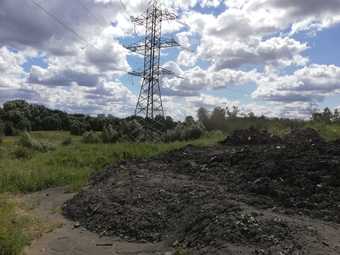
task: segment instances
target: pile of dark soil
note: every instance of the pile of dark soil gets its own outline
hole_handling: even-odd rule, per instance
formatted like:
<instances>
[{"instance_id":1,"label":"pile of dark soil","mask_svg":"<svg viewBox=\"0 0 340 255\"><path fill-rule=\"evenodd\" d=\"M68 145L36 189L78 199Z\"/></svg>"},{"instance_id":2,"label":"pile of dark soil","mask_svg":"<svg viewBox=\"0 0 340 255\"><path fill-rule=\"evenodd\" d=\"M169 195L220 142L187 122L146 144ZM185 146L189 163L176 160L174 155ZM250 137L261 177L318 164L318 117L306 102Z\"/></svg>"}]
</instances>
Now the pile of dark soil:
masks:
<instances>
[{"instance_id":1,"label":"pile of dark soil","mask_svg":"<svg viewBox=\"0 0 340 255\"><path fill-rule=\"evenodd\" d=\"M231 201L230 197L223 186L218 185L214 182L202 182L195 180L188 176L167 171L168 165L161 161L151 162L143 162L125 163L114 169L109 168L93 177L90 187L79 194L65 205L64 213L72 219L78 221L87 228L102 235L117 236L131 240L148 241L154 242L165 241L171 244L177 243L188 248L198 250L207 249L207 247L221 248L227 242L242 246L252 247L253 251L261 250L269 252L276 250L299 250L300 248L294 240L292 227L279 219L266 219L255 212L245 211L238 204ZM209 248L204 254L213 254Z\"/></svg>"},{"instance_id":2,"label":"pile of dark soil","mask_svg":"<svg viewBox=\"0 0 340 255\"><path fill-rule=\"evenodd\" d=\"M287 144L292 145L296 144L301 145L317 145L321 144L325 142L324 140L317 131L311 128L304 128L302 129L293 129L289 134L284 137L283 141Z\"/></svg>"},{"instance_id":3,"label":"pile of dark soil","mask_svg":"<svg viewBox=\"0 0 340 255\"><path fill-rule=\"evenodd\" d=\"M299 245L295 227L279 219L265 217L256 210L271 209L277 212L292 215L302 215L327 221L340 223L340 144L314 140L310 141L306 132L301 137L295 132L285 143L270 145L236 147L219 145L214 147L200 148L191 146L150 159L122 163L118 166L106 169L92 177L90 185L66 204L64 210L65 215L91 230L103 235L110 235L135 240L176 242L195 251L199 254L217 254L216 249L220 250L228 246L247 247L255 254L298 254L303 247ZM298 145L302 140L319 146L291 146L290 138ZM224 250L223 254L235 254Z\"/></svg>"},{"instance_id":4,"label":"pile of dark soil","mask_svg":"<svg viewBox=\"0 0 340 255\"><path fill-rule=\"evenodd\" d=\"M281 143L281 139L277 136L270 134L268 131L264 130L261 131L257 129L253 128L248 128L250 129L237 130L235 131L222 142L222 144L234 146L247 145L251 145L272 144L276 144Z\"/></svg>"}]
</instances>

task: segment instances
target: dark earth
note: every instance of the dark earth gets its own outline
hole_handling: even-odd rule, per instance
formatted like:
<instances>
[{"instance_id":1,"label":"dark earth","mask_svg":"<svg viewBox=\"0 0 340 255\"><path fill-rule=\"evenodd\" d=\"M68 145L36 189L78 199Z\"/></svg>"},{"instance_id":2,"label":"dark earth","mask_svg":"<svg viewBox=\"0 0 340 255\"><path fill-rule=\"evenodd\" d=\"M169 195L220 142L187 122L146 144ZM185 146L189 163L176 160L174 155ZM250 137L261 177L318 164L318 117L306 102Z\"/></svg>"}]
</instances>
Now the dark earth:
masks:
<instances>
[{"instance_id":1,"label":"dark earth","mask_svg":"<svg viewBox=\"0 0 340 255\"><path fill-rule=\"evenodd\" d=\"M340 254L340 239L330 240L320 238L328 233L322 228L312 228L308 225L314 222L333 225L336 229L340 220L340 141L326 142L313 129L295 130L281 139L264 131L250 130L237 131L219 145L205 148L191 146L146 160L135 160L121 163L98 173L92 177L89 186L64 205L65 216L79 223L86 228L103 236L113 236L132 241L149 242L165 242L171 247L179 247L191 254Z\"/></svg>"}]
</instances>

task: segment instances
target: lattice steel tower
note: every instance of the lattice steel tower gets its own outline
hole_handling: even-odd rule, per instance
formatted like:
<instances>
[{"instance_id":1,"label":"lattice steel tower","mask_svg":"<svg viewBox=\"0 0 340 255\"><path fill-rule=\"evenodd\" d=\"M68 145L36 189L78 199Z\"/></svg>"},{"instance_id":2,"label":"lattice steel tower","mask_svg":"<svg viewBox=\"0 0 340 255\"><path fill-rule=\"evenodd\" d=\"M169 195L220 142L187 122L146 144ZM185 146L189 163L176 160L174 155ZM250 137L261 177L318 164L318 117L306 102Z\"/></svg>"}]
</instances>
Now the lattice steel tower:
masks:
<instances>
[{"instance_id":1,"label":"lattice steel tower","mask_svg":"<svg viewBox=\"0 0 340 255\"><path fill-rule=\"evenodd\" d=\"M180 45L173 39L166 39L162 38L162 22L166 20L176 20L176 15L168 10L161 8L159 0L154 0L150 2L144 15L137 17L131 17L133 23L141 26L145 26L145 37L143 42L135 45L127 46L125 47L134 52L144 54L144 70L140 72L136 71L131 72L128 74L141 77L142 79L141 89L139 95L138 101L136 106L135 115L142 115L146 118L153 119L159 115L164 116L164 112L161 93L160 79L161 75L174 75L174 73L161 67L160 64L160 57L161 49L164 48L176 47Z\"/></svg>"}]
</instances>

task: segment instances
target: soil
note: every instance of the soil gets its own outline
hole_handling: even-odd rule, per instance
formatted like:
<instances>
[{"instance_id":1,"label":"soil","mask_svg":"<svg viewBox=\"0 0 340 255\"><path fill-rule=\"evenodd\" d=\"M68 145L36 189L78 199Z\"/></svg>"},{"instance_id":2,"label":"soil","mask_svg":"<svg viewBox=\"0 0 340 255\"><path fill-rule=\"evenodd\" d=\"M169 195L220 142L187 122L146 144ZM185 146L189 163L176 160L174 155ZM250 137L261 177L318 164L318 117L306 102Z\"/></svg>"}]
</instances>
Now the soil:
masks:
<instances>
[{"instance_id":1,"label":"soil","mask_svg":"<svg viewBox=\"0 0 340 255\"><path fill-rule=\"evenodd\" d=\"M64 205L64 213L68 218L78 222L84 227L102 236L118 237L125 240L152 243L164 242L168 247L182 247L192 254L340 254L340 213L340 144L325 142L311 130L299 130L293 132L282 140L274 138L271 142L244 144L243 133L239 131L231 136L233 141L232 146L226 144L205 148L191 146L147 160L139 160L123 162L116 166L108 168L92 177L89 186ZM262 140L258 136L273 137L267 133L258 132L251 140Z\"/></svg>"},{"instance_id":2,"label":"soil","mask_svg":"<svg viewBox=\"0 0 340 255\"><path fill-rule=\"evenodd\" d=\"M277 144L282 143L282 142L281 138L272 134L265 130L260 130L253 128L248 128L250 129L238 130L234 131L232 135L228 136L221 144L233 146L248 145L256 145L273 144Z\"/></svg>"},{"instance_id":3,"label":"soil","mask_svg":"<svg viewBox=\"0 0 340 255\"><path fill-rule=\"evenodd\" d=\"M63 204L74 196L74 194L65 192L66 188L54 188L39 192L30 194L20 198L23 202L32 208L33 212L37 215L41 222L58 227L52 231L43 235L40 239L34 241L23 253L25 255L150 255L166 255L174 250L161 243L151 243L129 242L117 238L101 236L91 232L83 228L76 222L65 219L61 213Z\"/></svg>"}]
</instances>

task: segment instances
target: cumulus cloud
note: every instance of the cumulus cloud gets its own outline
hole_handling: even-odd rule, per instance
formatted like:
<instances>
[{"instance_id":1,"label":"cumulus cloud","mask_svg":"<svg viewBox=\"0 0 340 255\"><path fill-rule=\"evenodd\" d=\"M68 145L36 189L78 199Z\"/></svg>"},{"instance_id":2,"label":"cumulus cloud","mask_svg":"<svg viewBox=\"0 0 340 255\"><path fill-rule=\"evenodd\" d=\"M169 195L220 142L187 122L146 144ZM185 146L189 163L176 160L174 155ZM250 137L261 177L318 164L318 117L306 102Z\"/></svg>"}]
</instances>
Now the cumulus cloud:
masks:
<instances>
[{"instance_id":1,"label":"cumulus cloud","mask_svg":"<svg viewBox=\"0 0 340 255\"><path fill-rule=\"evenodd\" d=\"M204 37L198 51L199 56L207 60L214 65L217 70L227 68L231 68L236 69L241 67L244 65L273 65L277 66L304 65L308 62L308 59L301 54L308 48L306 44L287 37L274 37L267 40L261 40L255 39L250 42L232 41L226 44L224 40L212 37Z\"/></svg>"},{"instance_id":2,"label":"cumulus cloud","mask_svg":"<svg viewBox=\"0 0 340 255\"><path fill-rule=\"evenodd\" d=\"M163 26L163 33L176 33L175 38L186 49L178 54L167 50L165 67L180 75L184 79L163 77L162 91L165 96L166 109L178 117L194 113L200 105L209 108L217 105L238 104L224 98L210 95L212 90L225 89L256 84L257 88L252 94L254 102L245 103L244 110L253 108L256 113L272 116L306 116L312 104L321 102L328 96L339 93L339 67L332 65L313 65L307 54L311 46L294 35L306 32L312 34L340 23L340 4L339 0L309 1L276 0L182 0L171 1L163 0L162 5L170 9L177 8L180 15L180 21ZM0 5L0 94L0 102L7 100L21 98L73 112L98 113L113 113L120 116L132 114L138 91L131 92L121 81L126 80L121 78L124 73L137 67L122 43L132 40L126 35L135 34L143 37L143 27L134 27L130 21L130 15L141 15L149 1L140 0L132 1L108 0L42 0L36 1L51 14L61 20L64 25L52 18L29 0L1 0ZM200 12L201 8L208 8L205 12Z\"/></svg>"},{"instance_id":3,"label":"cumulus cloud","mask_svg":"<svg viewBox=\"0 0 340 255\"><path fill-rule=\"evenodd\" d=\"M176 71L184 78L171 78L165 80L164 85L169 89L173 91L177 92L176 95L180 95L181 91L185 97L189 92L196 92L204 90L214 90L227 88L229 87L243 85L255 81L259 75L255 70L247 72L237 70L227 69L223 69L218 71L212 70L205 70L197 66L193 68L185 71L184 71L177 67L181 71Z\"/></svg>"},{"instance_id":4,"label":"cumulus cloud","mask_svg":"<svg viewBox=\"0 0 340 255\"><path fill-rule=\"evenodd\" d=\"M320 102L327 96L334 95L340 93L340 67L332 65L311 65L295 71L292 75L278 76L279 75L264 76L257 81L259 85L257 89L253 94L254 98L270 101L285 102Z\"/></svg>"}]
</instances>

